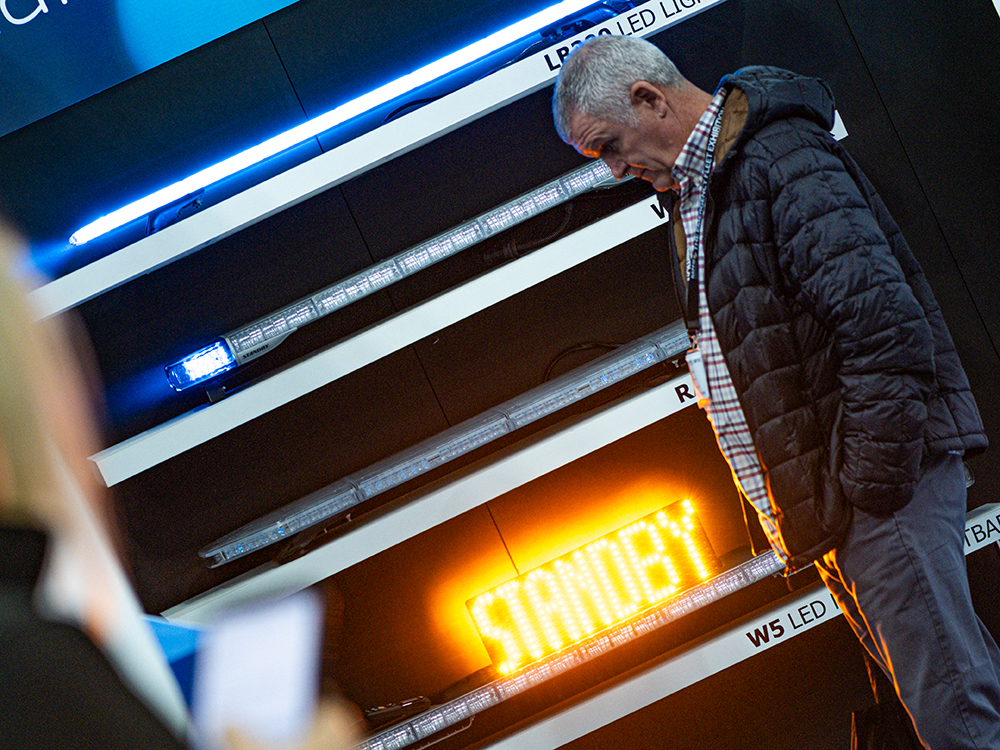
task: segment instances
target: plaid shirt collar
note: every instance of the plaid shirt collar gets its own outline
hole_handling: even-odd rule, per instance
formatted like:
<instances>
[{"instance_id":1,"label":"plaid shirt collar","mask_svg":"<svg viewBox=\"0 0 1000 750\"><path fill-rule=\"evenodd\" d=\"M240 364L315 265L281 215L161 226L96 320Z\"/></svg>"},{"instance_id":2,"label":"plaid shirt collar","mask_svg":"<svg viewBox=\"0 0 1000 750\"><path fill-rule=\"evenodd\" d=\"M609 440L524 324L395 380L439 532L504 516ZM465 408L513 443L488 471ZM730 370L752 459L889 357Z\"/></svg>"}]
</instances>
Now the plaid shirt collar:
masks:
<instances>
[{"instance_id":1,"label":"plaid shirt collar","mask_svg":"<svg viewBox=\"0 0 1000 750\"><path fill-rule=\"evenodd\" d=\"M677 158L672 173L680 186L681 201L685 201L696 186L700 184L704 169L708 146L713 125L721 110L725 99L725 91L719 90L699 119Z\"/></svg>"}]
</instances>

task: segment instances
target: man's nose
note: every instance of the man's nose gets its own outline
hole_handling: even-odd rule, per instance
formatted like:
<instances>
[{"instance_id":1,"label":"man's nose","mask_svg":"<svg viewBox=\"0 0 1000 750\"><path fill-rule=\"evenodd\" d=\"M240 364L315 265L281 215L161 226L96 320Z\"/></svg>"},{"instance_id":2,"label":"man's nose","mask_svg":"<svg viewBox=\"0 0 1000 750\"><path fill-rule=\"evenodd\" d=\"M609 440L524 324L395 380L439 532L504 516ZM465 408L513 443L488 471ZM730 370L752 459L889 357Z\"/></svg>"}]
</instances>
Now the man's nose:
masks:
<instances>
[{"instance_id":1,"label":"man's nose","mask_svg":"<svg viewBox=\"0 0 1000 750\"><path fill-rule=\"evenodd\" d=\"M606 156L602 158L611 171L614 177L619 180L623 179L627 174L628 165L620 158Z\"/></svg>"}]
</instances>

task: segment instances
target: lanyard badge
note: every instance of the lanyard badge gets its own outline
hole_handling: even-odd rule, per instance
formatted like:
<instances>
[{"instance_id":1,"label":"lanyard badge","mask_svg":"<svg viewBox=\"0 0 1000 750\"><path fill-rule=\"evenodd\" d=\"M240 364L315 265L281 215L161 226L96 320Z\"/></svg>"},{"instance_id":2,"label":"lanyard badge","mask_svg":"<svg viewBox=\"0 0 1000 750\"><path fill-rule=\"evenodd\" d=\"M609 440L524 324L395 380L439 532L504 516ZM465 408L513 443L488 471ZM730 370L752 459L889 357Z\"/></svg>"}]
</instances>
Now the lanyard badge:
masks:
<instances>
[{"instance_id":1,"label":"lanyard badge","mask_svg":"<svg viewBox=\"0 0 1000 750\"><path fill-rule=\"evenodd\" d=\"M709 392L707 370L702 355L695 342L690 350L686 353L686 360L689 371L691 375L699 408L705 409L709 402L708 396Z\"/></svg>"}]
</instances>

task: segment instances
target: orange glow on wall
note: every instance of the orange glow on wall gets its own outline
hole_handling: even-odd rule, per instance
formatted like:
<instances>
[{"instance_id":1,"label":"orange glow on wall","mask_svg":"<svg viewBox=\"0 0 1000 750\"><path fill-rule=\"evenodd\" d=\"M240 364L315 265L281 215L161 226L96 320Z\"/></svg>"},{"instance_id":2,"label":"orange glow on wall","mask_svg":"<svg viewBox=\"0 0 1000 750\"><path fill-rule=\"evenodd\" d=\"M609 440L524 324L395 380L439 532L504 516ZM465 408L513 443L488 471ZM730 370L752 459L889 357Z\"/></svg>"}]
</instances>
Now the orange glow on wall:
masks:
<instances>
[{"instance_id":1,"label":"orange glow on wall","mask_svg":"<svg viewBox=\"0 0 1000 750\"><path fill-rule=\"evenodd\" d=\"M623 622L702 582L722 569L689 500L685 500L646 516L469 600L466 605L497 671L507 674Z\"/></svg>"}]
</instances>

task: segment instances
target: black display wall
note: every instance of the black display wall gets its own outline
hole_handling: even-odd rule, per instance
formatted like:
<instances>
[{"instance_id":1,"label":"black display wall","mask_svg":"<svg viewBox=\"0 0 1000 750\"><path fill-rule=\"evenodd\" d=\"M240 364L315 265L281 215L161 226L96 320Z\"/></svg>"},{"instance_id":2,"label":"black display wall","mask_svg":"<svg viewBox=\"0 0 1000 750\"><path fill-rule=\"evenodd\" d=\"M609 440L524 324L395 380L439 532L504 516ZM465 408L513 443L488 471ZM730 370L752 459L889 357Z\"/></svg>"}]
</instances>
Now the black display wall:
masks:
<instances>
[{"instance_id":1,"label":"black display wall","mask_svg":"<svg viewBox=\"0 0 1000 750\"><path fill-rule=\"evenodd\" d=\"M165 610L272 559L275 549L213 571L197 555L198 549L229 530L540 384L555 363L565 370L669 323L678 316L664 266L662 233L656 229L311 393L113 487L139 592L149 611ZM773 64L824 78L833 88L848 135L845 144L884 196L931 280L967 368L994 446L1000 446L998 303L991 256L1000 238L996 71L1000 66L1000 18L989 1L871 3L849 0L728 0L652 37L697 85L712 90L722 75L745 64ZM159 380L153 396L143 386L171 359L280 305L353 273L584 163L552 133L547 87L291 208L85 303L76 309L91 337L109 409L105 435L108 446L206 406L204 391L173 395ZM0 140L0 196L5 210L38 242L66 236L93 213L323 110L432 48L468 42L470 32L531 11L530 3L398 3L360 10L336 1L302 0L278 14ZM226 381L230 389L244 388L508 261L510 251L590 224L650 194L645 184L625 183L581 198L299 331L277 350ZM393 653L401 676L394 682L394 661L378 650L393 639L380 627L370 586L383 577L417 599L425 579L399 580L393 555L433 564L448 534L442 532L334 575L330 587L346 592L342 607L370 608L347 619L340 637L359 644L341 681L371 704L402 698L399 686L440 689L459 667L420 663L418 656ZM785 710L782 732L813 748L846 746L851 701L865 695L863 669L841 622L814 633L799 645L813 660L809 680L824 680L824 663L842 672L842 699L785 707L794 696L761 697L762 710ZM662 703L578 745L600 747L609 733L630 737L633 746L663 747L652 726L686 732L674 711L725 689L717 680L693 691L672 709ZM1000 632L995 589L999 558L995 545L969 558L977 605L995 634ZM1000 492L1000 449L973 460L970 506L996 502ZM771 747L714 719L696 728L713 736L712 747ZM645 435L635 454L669 453L689 414ZM452 524L454 537L495 524L482 510ZM766 666L783 685L795 683L797 666L775 656ZM708 472L725 476L709 435L698 433ZM712 486L731 521L742 527L735 495ZM762 681L741 670L737 676L748 692L765 692ZM808 718L811 730L799 736L792 727ZM331 145L321 139L308 147L315 155ZM694 733L676 746L699 747ZM738 613L705 620L706 629ZM622 388L645 389L655 377ZM527 513L519 533L533 533Z\"/></svg>"}]
</instances>

